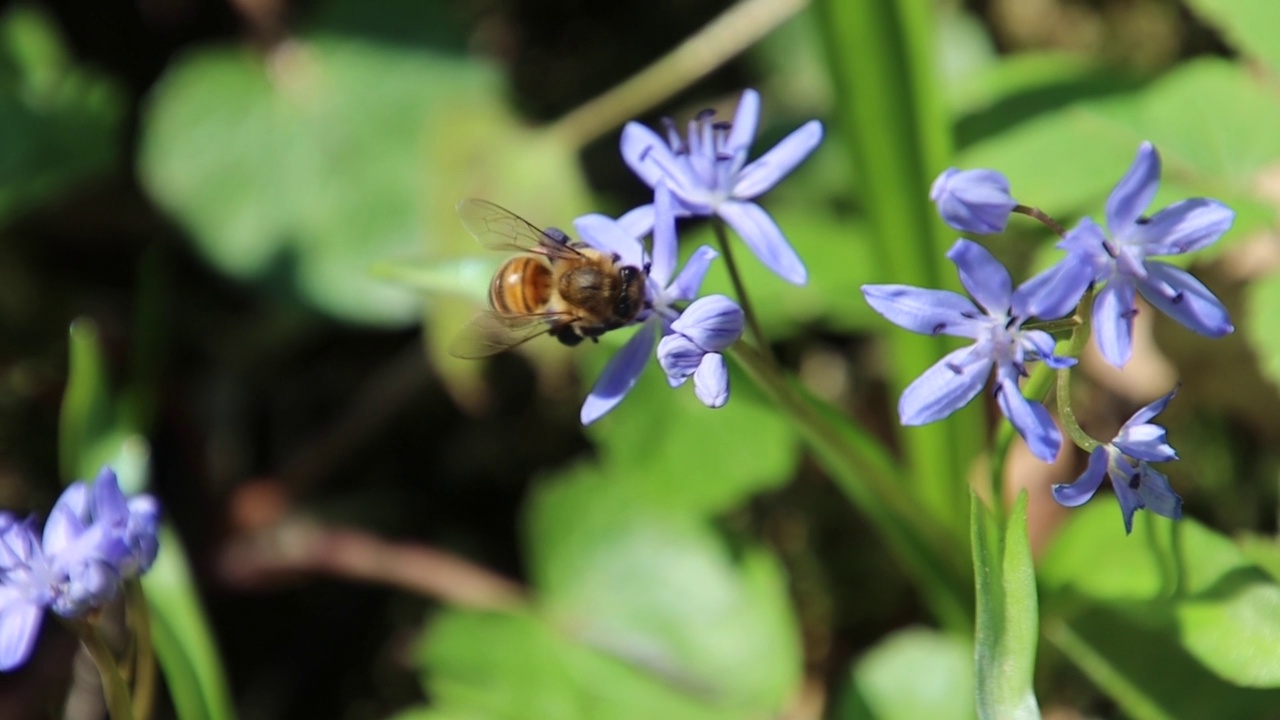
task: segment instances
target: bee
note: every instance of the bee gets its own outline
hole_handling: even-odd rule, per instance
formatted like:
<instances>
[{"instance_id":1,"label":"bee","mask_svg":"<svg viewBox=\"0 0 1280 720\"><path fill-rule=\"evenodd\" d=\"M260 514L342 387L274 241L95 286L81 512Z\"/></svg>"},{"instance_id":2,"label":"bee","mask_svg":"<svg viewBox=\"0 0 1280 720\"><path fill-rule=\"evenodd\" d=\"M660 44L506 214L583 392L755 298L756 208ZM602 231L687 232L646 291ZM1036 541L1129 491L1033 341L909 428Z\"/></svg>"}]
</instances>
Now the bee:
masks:
<instances>
[{"instance_id":1,"label":"bee","mask_svg":"<svg viewBox=\"0 0 1280 720\"><path fill-rule=\"evenodd\" d=\"M631 323L646 306L645 287L649 268L624 264L619 256L588 247L555 228L540 229L519 216L491 202L475 199L462 200L456 208L466 229L487 249L522 252L503 263L494 276L489 287L489 309L476 316L464 327L449 348L450 354L463 359L483 358L506 351L543 334L550 334L566 346L576 346L587 338L597 342L600 335Z\"/></svg>"}]
</instances>

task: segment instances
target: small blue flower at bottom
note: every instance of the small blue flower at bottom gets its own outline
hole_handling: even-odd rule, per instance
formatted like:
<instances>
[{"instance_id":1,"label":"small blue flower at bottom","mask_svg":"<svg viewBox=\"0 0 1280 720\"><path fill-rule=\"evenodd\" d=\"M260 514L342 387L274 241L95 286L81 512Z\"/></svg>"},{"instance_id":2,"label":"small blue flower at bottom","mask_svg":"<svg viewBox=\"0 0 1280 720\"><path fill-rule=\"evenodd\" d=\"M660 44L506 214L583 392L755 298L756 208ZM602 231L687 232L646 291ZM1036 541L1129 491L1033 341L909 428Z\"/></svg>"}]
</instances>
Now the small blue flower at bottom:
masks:
<instances>
[{"instance_id":1,"label":"small blue flower at bottom","mask_svg":"<svg viewBox=\"0 0 1280 720\"><path fill-rule=\"evenodd\" d=\"M1038 359L1055 369L1071 367L1076 359L1054 355L1055 341L1046 331L1022 329L1022 324L1033 317L1052 319L1067 314L1071 305L1061 294L1072 291L1043 273L1014 290L1009 272L981 245L961 238L946 254L957 266L962 284L982 308L955 292L898 285L864 285L861 290L871 307L895 324L917 333L954 335L974 339L974 344L951 352L927 370L904 391L899 402L900 421L905 425L920 425L940 420L967 404L979 393L994 367L996 380L994 393L1000 409L1024 439L1036 457L1052 463L1062 446L1062 436L1043 404L1023 397L1017 382L1028 374L1026 363Z\"/></svg>"},{"instance_id":2,"label":"small blue flower at bottom","mask_svg":"<svg viewBox=\"0 0 1280 720\"><path fill-rule=\"evenodd\" d=\"M0 513L0 671L9 671L25 663L34 646L46 608L63 617L79 617L109 602L115 595L122 580L138 576L148 568L157 554L158 507L152 497L142 495L126 500L119 489L114 473L105 468L95 483L76 482L66 488L51 511L42 534L38 533L34 520L18 521L8 513Z\"/></svg>"},{"instance_id":3,"label":"small blue flower at bottom","mask_svg":"<svg viewBox=\"0 0 1280 720\"><path fill-rule=\"evenodd\" d=\"M1093 497L1105 476L1110 478L1121 506L1127 535L1131 532L1133 515L1139 509L1146 508L1162 516L1177 520L1181 517L1182 500L1171 487L1166 476L1152 468L1148 463L1178 460L1176 452L1167 442L1165 428L1149 421L1164 409L1177 392L1175 387L1171 392L1137 411L1121 428L1111 442L1099 445L1091 453L1086 471L1074 483L1054 485L1052 490L1055 500L1066 507L1078 507Z\"/></svg>"},{"instance_id":4,"label":"small blue flower at bottom","mask_svg":"<svg viewBox=\"0 0 1280 720\"><path fill-rule=\"evenodd\" d=\"M658 360L672 387L683 385L691 375L694 379L695 395L710 408L721 408L727 401L729 393L729 380L727 366L722 352L734 344L742 335L744 324L744 314L741 308L726 296L712 295L697 299L671 325L671 332L659 342L657 352Z\"/></svg>"}]
</instances>

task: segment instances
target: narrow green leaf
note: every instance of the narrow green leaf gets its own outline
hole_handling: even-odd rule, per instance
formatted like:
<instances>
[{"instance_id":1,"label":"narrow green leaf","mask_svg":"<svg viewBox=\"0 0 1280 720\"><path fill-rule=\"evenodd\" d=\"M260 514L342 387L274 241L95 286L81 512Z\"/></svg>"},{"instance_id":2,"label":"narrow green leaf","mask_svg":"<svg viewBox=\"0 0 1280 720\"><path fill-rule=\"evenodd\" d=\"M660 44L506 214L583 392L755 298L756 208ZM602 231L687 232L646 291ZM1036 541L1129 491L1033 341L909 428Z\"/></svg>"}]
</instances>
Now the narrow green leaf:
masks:
<instances>
[{"instance_id":1,"label":"narrow green leaf","mask_svg":"<svg viewBox=\"0 0 1280 720\"><path fill-rule=\"evenodd\" d=\"M1039 619L1035 575L1026 527L1028 494L1024 489L1019 495L1002 537L996 516L971 492L971 528L977 599L976 658L976 684L978 715L982 718L1040 718L1033 686Z\"/></svg>"},{"instance_id":2,"label":"narrow green leaf","mask_svg":"<svg viewBox=\"0 0 1280 720\"><path fill-rule=\"evenodd\" d=\"M82 318L72 323L69 334L69 359L68 382L63 398L59 422L59 463L64 482L71 482L78 478L91 477L94 469L85 469L85 457L92 443L113 432L113 416L109 394L107 373L102 355L96 327L91 321Z\"/></svg>"}]
</instances>

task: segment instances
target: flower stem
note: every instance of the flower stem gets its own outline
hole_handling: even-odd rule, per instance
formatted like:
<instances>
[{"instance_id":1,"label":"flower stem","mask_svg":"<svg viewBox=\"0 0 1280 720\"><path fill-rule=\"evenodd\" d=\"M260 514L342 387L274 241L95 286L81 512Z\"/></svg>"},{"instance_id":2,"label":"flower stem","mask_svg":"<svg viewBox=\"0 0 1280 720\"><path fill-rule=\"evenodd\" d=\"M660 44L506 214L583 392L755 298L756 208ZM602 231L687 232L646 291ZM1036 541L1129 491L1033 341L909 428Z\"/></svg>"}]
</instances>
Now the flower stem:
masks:
<instances>
[{"instance_id":1,"label":"flower stem","mask_svg":"<svg viewBox=\"0 0 1280 720\"><path fill-rule=\"evenodd\" d=\"M780 376L779 366L773 355L765 335L762 330L752 306L744 284L741 279L723 221L717 216L712 216L711 221L723 259L726 265L738 300L752 333L759 354L775 376Z\"/></svg>"},{"instance_id":2,"label":"flower stem","mask_svg":"<svg viewBox=\"0 0 1280 720\"><path fill-rule=\"evenodd\" d=\"M76 634L92 659L99 672L103 688L106 703L111 720L135 720L130 700L129 690L114 656L98 628L92 621L85 619L68 619L67 623Z\"/></svg>"},{"instance_id":3,"label":"flower stem","mask_svg":"<svg viewBox=\"0 0 1280 720\"><path fill-rule=\"evenodd\" d=\"M1072 408L1070 390L1070 375L1073 368L1065 368L1057 371L1056 402L1059 416L1073 442L1088 453L1101 444L1085 432L1079 425ZM1071 357L1080 358L1090 333L1092 297L1094 293L1090 290L1082 297L1076 315L1079 321L1072 334L1067 355Z\"/></svg>"},{"instance_id":4,"label":"flower stem","mask_svg":"<svg viewBox=\"0 0 1280 720\"><path fill-rule=\"evenodd\" d=\"M152 642L149 610L144 592L140 583L136 578L125 583L125 597L128 620L133 629L136 650L133 695L133 709L135 720L149 720L154 705L156 668L154 650Z\"/></svg>"},{"instance_id":5,"label":"flower stem","mask_svg":"<svg viewBox=\"0 0 1280 720\"><path fill-rule=\"evenodd\" d=\"M1021 213L1039 221L1051 229L1060 237L1065 237L1066 231L1064 227L1051 217L1038 208L1019 204L1013 210L1013 212Z\"/></svg>"}]
</instances>

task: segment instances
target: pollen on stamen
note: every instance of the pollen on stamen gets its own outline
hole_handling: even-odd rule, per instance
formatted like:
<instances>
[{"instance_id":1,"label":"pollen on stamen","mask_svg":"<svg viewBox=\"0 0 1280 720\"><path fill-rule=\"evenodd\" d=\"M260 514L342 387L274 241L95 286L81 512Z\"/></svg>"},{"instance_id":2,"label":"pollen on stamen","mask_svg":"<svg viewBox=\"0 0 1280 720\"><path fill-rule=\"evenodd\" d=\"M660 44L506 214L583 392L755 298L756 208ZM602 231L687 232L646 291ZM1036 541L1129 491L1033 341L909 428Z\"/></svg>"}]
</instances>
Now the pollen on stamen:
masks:
<instances>
[{"instance_id":1,"label":"pollen on stamen","mask_svg":"<svg viewBox=\"0 0 1280 720\"><path fill-rule=\"evenodd\" d=\"M1177 291L1174 295L1170 297L1170 302L1175 305L1183 302L1185 298L1185 294L1181 291Z\"/></svg>"},{"instance_id":2,"label":"pollen on stamen","mask_svg":"<svg viewBox=\"0 0 1280 720\"><path fill-rule=\"evenodd\" d=\"M1133 473L1130 477L1127 484L1132 489L1136 491L1140 488L1141 482L1141 473Z\"/></svg>"},{"instance_id":3,"label":"pollen on stamen","mask_svg":"<svg viewBox=\"0 0 1280 720\"><path fill-rule=\"evenodd\" d=\"M1123 311L1120 315L1122 319L1127 320L1131 319L1135 317L1139 314L1139 309L1136 307Z\"/></svg>"},{"instance_id":4,"label":"pollen on stamen","mask_svg":"<svg viewBox=\"0 0 1280 720\"><path fill-rule=\"evenodd\" d=\"M714 117L716 113L714 109L706 108L697 113L696 120L704 122Z\"/></svg>"},{"instance_id":5,"label":"pollen on stamen","mask_svg":"<svg viewBox=\"0 0 1280 720\"><path fill-rule=\"evenodd\" d=\"M931 330L931 335L937 335L943 332L947 327L947 323L943 322L935 325Z\"/></svg>"},{"instance_id":6,"label":"pollen on stamen","mask_svg":"<svg viewBox=\"0 0 1280 720\"><path fill-rule=\"evenodd\" d=\"M964 374L964 368L960 366L953 363L946 363L945 366L955 374L960 375Z\"/></svg>"}]
</instances>

